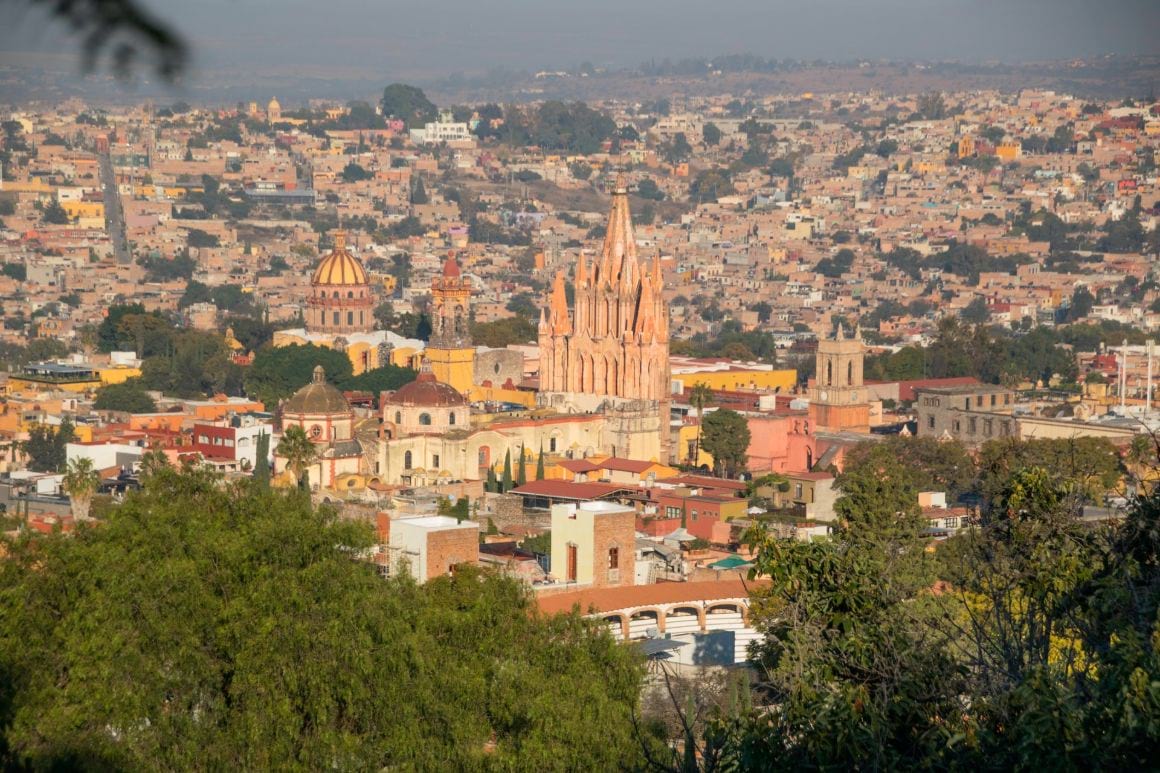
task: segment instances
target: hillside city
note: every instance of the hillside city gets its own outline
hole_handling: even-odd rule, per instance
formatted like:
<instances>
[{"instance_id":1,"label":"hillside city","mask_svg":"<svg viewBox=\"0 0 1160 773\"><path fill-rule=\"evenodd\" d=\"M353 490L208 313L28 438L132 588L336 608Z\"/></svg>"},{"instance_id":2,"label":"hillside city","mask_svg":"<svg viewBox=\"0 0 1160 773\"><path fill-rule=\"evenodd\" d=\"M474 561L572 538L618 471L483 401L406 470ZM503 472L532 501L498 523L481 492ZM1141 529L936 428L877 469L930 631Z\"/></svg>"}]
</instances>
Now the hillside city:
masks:
<instances>
[{"instance_id":1,"label":"hillside city","mask_svg":"<svg viewBox=\"0 0 1160 773\"><path fill-rule=\"evenodd\" d=\"M357 690L311 720L341 728L286 737L259 728L197 762L199 701L159 654L150 664L166 709L134 697L98 723L109 706L82 695L100 679L60 625L34 648L13 622L0 646L44 654L0 663L0 674L44 672L46 681L10 714L0 699L0 728L35 767L58 761L70 722L49 697L52 672L85 730L78 750L126 767L382 767L718 769L738 760L881 768L1051 765L1133 770L1156 749L1160 704L1155 533L1160 315L1160 101L1081 98L1046 90L810 93L435 105L420 88L395 82L373 101L100 106L75 100L8 107L0 115L0 463L1 587L29 589L18 620L71 619L90 592L118 606L157 581L174 611L132 607L145 640L166 615L219 620L219 638L235 613L195 606L187 587L215 587L222 599L283 597L308 620L331 602L285 566L302 566L369 595L362 572L399 591L365 615L340 610L349 643L328 625L279 633L303 663L330 647L355 672L415 698L419 724L439 715L437 696L472 694L488 718L447 720L448 751L374 733L391 715ZM456 642L530 653L527 675L504 682L503 663L423 681L424 664L396 683L358 648L410 614L416 631L455 631L406 646L450 662ZM582 730L581 707L528 708L515 699L558 672L598 717ZM70 624L108 637L90 653L120 664L137 636L96 614ZM581 662L540 644L539 625L592 638ZM1069 747L1041 725L1064 704L1085 728ZM157 573L114 592L85 572L134 573L157 558ZM240 569L277 542L277 569ZM172 633L171 652L201 658L187 632ZM289 719L256 691L246 711ZM53 562L85 592L48 586ZM915 702L905 708L873 691L886 682ZM255 605L253 626L294 626ZM1030 692L1049 673L1073 693ZM313 689L285 677L287 692L308 706ZM237 557L237 577L219 578L221 556ZM1143 610L1117 618L1122 593ZM1028 581L1020 560L1058 585Z\"/></svg>"}]
</instances>

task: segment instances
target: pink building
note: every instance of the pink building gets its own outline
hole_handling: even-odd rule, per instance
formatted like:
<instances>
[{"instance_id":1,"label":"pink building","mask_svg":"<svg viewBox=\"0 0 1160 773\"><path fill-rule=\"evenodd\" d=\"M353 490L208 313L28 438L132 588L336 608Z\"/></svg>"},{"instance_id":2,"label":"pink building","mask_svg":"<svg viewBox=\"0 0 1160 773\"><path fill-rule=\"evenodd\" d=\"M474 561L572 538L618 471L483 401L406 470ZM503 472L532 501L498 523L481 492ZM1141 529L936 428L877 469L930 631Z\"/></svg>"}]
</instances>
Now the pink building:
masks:
<instances>
[{"instance_id":1,"label":"pink building","mask_svg":"<svg viewBox=\"0 0 1160 773\"><path fill-rule=\"evenodd\" d=\"M753 474L803 472L809 471L818 457L816 442L807 414L803 410L784 413L749 416L748 422L751 438L748 450L748 468Z\"/></svg>"}]
</instances>

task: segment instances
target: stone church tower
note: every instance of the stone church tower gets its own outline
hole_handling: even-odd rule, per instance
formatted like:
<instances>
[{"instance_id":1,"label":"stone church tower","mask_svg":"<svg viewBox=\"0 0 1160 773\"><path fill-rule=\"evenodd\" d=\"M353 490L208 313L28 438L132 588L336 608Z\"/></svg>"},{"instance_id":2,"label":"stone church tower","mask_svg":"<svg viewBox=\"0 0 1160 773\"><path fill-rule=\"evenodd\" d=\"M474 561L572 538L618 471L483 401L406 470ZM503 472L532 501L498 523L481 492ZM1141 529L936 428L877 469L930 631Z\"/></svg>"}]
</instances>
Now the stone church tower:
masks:
<instances>
[{"instance_id":1,"label":"stone church tower","mask_svg":"<svg viewBox=\"0 0 1160 773\"><path fill-rule=\"evenodd\" d=\"M470 334L470 305L472 289L470 281L463 277L454 256L448 258L443 267L442 275L432 283L433 320L431 338L425 350L425 354L436 380L451 386L462 394L466 394L472 387L474 380L474 359L475 353Z\"/></svg>"},{"instance_id":2,"label":"stone church tower","mask_svg":"<svg viewBox=\"0 0 1160 773\"><path fill-rule=\"evenodd\" d=\"M625 181L619 179L613 192L611 210L601 255L591 263L581 254L572 284L575 292L572 309L568 306L563 272L557 273L546 310L542 310L539 331L541 402L569 412L603 411L608 417L604 450L623 456L668 462L670 389L669 320L662 296L662 277L658 258L645 266L638 260Z\"/></svg>"},{"instance_id":3,"label":"stone church tower","mask_svg":"<svg viewBox=\"0 0 1160 773\"><path fill-rule=\"evenodd\" d=\"M847 339L840 324L834 338L819 341L816 357L816 374L814 384L809 393L810 401L809 412L811 424L817 429L835 431L843 430L869 433L869 401L863 378L863 369L865 350L860 331L856 327L854 337Z\"/></svg>"}]
</instances>

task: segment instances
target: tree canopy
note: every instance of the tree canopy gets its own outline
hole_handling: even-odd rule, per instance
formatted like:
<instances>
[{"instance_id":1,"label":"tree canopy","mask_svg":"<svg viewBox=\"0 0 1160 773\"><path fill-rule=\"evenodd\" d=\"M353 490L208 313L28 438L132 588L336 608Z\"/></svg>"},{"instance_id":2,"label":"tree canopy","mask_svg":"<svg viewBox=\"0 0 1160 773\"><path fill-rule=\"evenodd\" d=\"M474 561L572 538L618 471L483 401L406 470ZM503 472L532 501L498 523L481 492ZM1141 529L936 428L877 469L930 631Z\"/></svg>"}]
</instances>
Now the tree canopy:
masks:
<instances>
[{"instance_id":1,"label":"tree canopy","mask_svg":"<svg viewBox=\"0 0 1160 773\"><path fill-rule=\"evenodd\" d=\"M280 347L270 347L260 350L245 375L245 387L248 394L271 407L292 394L310 381L315 366L323 366L328 381L337 384L346 383L352 376L352 366L348 357L342 352L311 344L295 345Z\"/></svg>"},{"instance_id":2,"label":"tree canopy","mask_svg":"<svg viewBox=\"0 0 1160 773\"><path fill-rule=\"evenodd\" d=\"M437 107L428 99L423 91L416 87L399 83L395 83L385 87L380 103L383 116L394 117L404 120L409 128L416 128L436 119Z\"/></svg>"},{"instance_id":3,"label":"tree canopy","mask_svg":"<svg viewBox=\"0 0 1160 773\"><path fill-rule=\"evenodd\" d=\"M156 403L141 384L140 379L131 379L123 383L106 385L97 390L93 406L97 410L107 410L134 413L148 413L156 411L157 407Z\"/></svg>"},{"instance_id":4,"label":"tree canopy","mask_svg":"<svg viewBox=\"0 0 1160 773\"><path fill-rule=\"evenodd\" d=\"M746 468L747 452L750 440L750 432L745 418L733 410L722 408L704 415L702 422L700 446L714 458L716 472L730 478Z\"/></svg>"},{"instance_id":5,"label":"tree canopy","mask_svg":"<svg viewBox=\"0 0 1160 773\"><path fill-rule=\"evenodd\" d=\"M642 672L635 655L577 614L546 617L537 613L532 596L516 581L467 569L420 586L405 578L383 580L371 564L351 558L372 544L371 528L312 505L300 492L280 493L249 483L227 484L210 472L159 468L150 475L144 491L130 495L97 527L80 526L75 535L28 535L4 545L9 554L0 565L0 671L3 675L0 760L6 767L114 769L340 769L621 768L633 762L632 715Z\"/></svg>"}]
</instances>

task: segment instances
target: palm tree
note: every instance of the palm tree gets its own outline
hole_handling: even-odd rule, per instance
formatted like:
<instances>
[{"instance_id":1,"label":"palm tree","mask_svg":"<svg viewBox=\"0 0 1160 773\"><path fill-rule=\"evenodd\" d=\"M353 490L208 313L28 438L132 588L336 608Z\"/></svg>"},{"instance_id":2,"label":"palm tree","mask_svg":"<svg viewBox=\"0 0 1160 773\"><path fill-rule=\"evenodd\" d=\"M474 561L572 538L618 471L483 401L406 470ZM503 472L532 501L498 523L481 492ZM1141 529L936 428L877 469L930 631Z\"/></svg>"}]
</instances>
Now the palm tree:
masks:
<instances>
[{"instance_id":1,"label":"palm tree","mask_svg":"<svg viewBox=\"0 0 1160 773\"><path fill-rule=\"evenodd\" d=\"M77 521L88 521L93 496L99 488L100 479L90 458L82 457L69 462L62 482L64 490L68 493L70 500L73 514Z\"/></svg>"},{"instance_id":2,"label":"palm tree","mask_svg":"<svg viewBox=\"0 0 1160 773\"><path fill-rule=\"evenodd\" d=\"M318 449L300 426L294 425L286 428L276 449L276 455L286 459L286 468L290 470L301 485L305 471L316 460L318 453Z\"/></svg>"},{"instance_id":3,"label":"palm tree","mask_svg":"<svg viewBox=\"0 0 1160 773\"><path fill-rule=\"evenodd\" d=\"M699 456L701 440L701 421L703 417L704 408L713 401L713 393L710 387L704 382L698 382L692 388L690 394L690 404L697 409L697 416L698 420L696 440L691 462L695 467L699 460Z\"/></svg>"}]
</instances>

